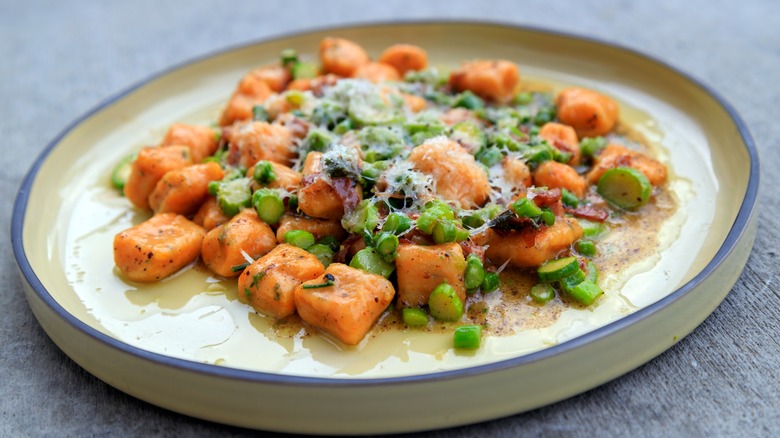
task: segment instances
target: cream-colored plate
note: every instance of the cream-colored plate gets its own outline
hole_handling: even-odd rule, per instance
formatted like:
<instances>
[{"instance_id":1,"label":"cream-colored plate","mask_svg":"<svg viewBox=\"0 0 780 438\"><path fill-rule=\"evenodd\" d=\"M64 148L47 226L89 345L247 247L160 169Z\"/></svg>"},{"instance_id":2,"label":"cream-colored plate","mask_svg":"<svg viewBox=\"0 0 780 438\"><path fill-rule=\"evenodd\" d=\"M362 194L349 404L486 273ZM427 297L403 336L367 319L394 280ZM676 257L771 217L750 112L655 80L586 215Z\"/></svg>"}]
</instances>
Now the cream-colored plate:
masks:
<instances>
[{"instance_id":1,"label":"cream-colored plate","mask_svg":"<svg viewBox=\"0 0 780 438\"><path fill-rule=\"evenodd\" d=\"M160 406L197 417L247 427L306 433L376 433L420 430L474 422L516 413L571 396L623 374L659 354L691 331L723 300L745 265L755 233L755 203L759 176L756 150L741 120L727 104L692 79L654 60L625 49L576 37L502 25L444 23L440 24L385 24L326 30L275 39L219 53L166 72L123 93L74 123L43 152L23 183L15 207L12 228L13 245L32 310L48 334L63 351L90 372L120 390ZM340 350L319 336L276 337L271 323L237 303L233 286L192 269L160 285L142 290L121 281L112 272L111 242L113 235L139 219L106 183L114 162L144 145L158 142L168 125L177 121L205 124L215 119L238 79L252 67L275 61L281 49L290 48L313 55L321 37L334 34L359 42L374 56L394 42L409 42L426 48L433 64L450 68L469 58L506 58L519 64L523 76L558 86L576 84L596 89L618 98L624 118L647 138L674 175L670 187L679 204L678 212L660 229L658 253L630 270L604 279L606 298L590 310L567 310L554 325L505 337L489 337L475 354L458 354L449 347L449 336L406 331L379 334L357 349Z\"/></svg>"}]
</instances>

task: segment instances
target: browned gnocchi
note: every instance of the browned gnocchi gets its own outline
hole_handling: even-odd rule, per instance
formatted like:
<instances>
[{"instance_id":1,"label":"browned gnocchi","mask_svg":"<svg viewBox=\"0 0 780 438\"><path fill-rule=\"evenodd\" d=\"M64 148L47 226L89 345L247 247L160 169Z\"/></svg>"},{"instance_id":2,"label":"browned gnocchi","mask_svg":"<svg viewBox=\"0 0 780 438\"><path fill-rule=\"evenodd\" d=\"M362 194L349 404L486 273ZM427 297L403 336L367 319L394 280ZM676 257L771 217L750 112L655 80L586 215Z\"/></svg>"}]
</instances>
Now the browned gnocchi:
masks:
<instances>
[{"instance_id":1,"label":"browned gnocchi","mask_svg":"<svg viewBox=\"0 0 780 438\"><path fill-rule=\"evenodd\" d=\"M601 294L594 257L599 236L610 230L609 218L642 214L642 208L665 187L667 167L622 135L618 101L595 90L571 87L555 91L526 86L514 61L502 59L469 59L445 74L423 48L409 44L365 48L356 42L335 36L323 39L314 58L299 55L295 50L283 50L278 63L255 68L241 78L213 127L173 123L157 147L143 147L129 166L129 178L112 177L135 208L152 214L146 221L115 236L114 257L119 274L131 281L145 282L162 280L200 259L200 265L219 278L237 277L238 300L271 318L284 319L297 314L310 330L319 330L347 345L360 345L383 315L393 313L404 327L429 327L435 323L461 325L477 322L473 308L503 286L501 271L526 272L548 291L541 297L526 289L524 297L540 306L552 299L574 305L593 305Z\"/></svg>"}]
</instances>

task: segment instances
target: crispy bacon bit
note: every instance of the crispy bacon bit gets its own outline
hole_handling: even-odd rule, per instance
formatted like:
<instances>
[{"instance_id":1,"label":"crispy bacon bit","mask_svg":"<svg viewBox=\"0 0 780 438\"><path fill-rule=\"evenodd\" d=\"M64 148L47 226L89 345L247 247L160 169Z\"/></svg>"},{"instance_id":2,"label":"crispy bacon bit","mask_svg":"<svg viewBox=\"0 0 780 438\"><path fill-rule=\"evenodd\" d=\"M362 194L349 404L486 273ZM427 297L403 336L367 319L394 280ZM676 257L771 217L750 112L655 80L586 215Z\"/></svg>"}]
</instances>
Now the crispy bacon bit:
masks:
<instances>
[{"instance_id":1,"label":"crispy bacon bit","mask_svg":"<svg viewBox=\"0 0 780 438\"><path fill-rule=\"evenodd\" d=\"M543 190L534 190L528 193L530 194L527 196L535 202L537 206L542 207L550 207L561 200L562 194L561 190L557 188L553 189Z\"/></svg>"},{"instance_id":2,"label":"crispy bacon bit","mask_svg":"<svg viewBox=\"0 0 780 438\"><path fill-rule=\"evenodd\" d=\"M473 254L480 258L483 264L485 261L485 247L476 244L469 239L459 242L464 254L464 258L471 254Z\"/></svg>"},{"instance_id":3,"label":"crispy bacon bit","mask_svg":"<svg viewBox=\"0 0 780 438\"><path fill-rule=\"evenodd\" d=\"M345 212L352 211L360 203L361 198L358 192L358 187L354 180L347 177L340 177L331 179L331 186L335 189L336 193L341 200L344 206Z\"/></svg>"},{"instance_id":4,"label":"crispy bacon bit","mask_svg":"<svg viewBox=\"0 0 780 438\"><path fill-rule=\"evenodd\" d=\"M584 205L574 208L568 207L564 207L564 210L568 213L573 215L573 216L599 222L603 222L609 217L609 213L604 209L595 207L591 205Z\"/></svg>"},{"instance_id":5,"label":"crispy bacon bit","mask_svg":"<svg viewBox=\"0 0 780 438\"><path fill-rule=\"evenodd\" d=\"M488 226L495 231L500 232L517 231L529 228L538 228L538 226L533 219L526 217L519 217L511 210L507 210L502 213L490 221Z\"/></svg>"},{"instance_id":6,"label":"crispy bacon bit","mask_svg":"<svg viewBox=\"0 0 780 438\"><path fill-rule=\"evenodd\" d=\"M578 257L577 261L581 270L587 273L588 271L588 259L587 259L583 257Z\"/></svg>"},{"instance_id":7,"label":"crispy bacon bit","mask_svg":"<svg viewBox=\"0 0 780 438\"><path fill-rule=\"evenodd\" d=\"M553 189L545 189L541 190L537 189L530 192L529 193L528 197L533 200L538 207L549 207L555 216L562 216L564 212L561 199L562 199L562 194L561 189L555 188Z\"/></svg>"},{"instance_id":8,"label":"crispy bacon bit","mask_svg":"<svg viewBox=\"0 0 780 438\"><path fill-rule=\"evenodd\" d=\"M313 173L308 175L307 175L302 178L301 185L300 187L303 188L308 186L314 183L314 182L322 177L322 173Z\"/></svg>"},{"instance_id":9,"label":"crispy bacon bit","mask_svg":"<svg viewBox=\"0 0 780 438\"><path fill-rule=\"evenodd\" d=\"M399 243L402 244L432 245L434 244L433 240L432 240L430 235L426 235L419 230L414 228L399 237Z\"/></svg>"},{"instance_id":10,"label":"crispy bacon bit","mask_svg":"<svg viewBox=\"0 0 780 438\"><path fill-rule=\"evenodd\" d=\"M363 236L356 234L351 234L347 239L342 242L340 250L334 255L333 262L338 263L346 263L347 256L355 245L363 241Z\"/></svg>"}]
</instances>

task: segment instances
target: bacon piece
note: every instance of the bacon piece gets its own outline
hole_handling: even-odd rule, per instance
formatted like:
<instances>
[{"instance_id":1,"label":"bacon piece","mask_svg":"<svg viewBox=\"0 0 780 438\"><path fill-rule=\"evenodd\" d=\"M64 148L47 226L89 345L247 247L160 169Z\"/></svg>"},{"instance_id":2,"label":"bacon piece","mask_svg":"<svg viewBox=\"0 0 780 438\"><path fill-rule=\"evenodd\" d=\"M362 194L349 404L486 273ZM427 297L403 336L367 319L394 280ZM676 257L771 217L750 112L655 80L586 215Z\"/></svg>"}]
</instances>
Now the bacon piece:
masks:
<instances>
[{"instance_id":1,"label":"bacon piece","mask_svg":"<svg viewBox=\"0 0 780 438\"><path fill-rule=\"evenodd\" d=\"M347 239L342 242L340 250L334 255L333 263L346 263L347 256L351 251L353 247L363 241L363 236L356 234L351 234Z\"/></svg>"},{"instance_id":2,"label":"bacon piece","mask_svg":"<svg viewBox=\"0 0 780 438\"><path fill-rule=\"evenodd\" d=\"M557 188L546 190L535 190L529 193L529 197L535 202L537 206L542 207L549 207L561 200L562 194L561 190Z\"/></svg>"},{"instance_id":3,"label":"bacon piece","mask_svg":"<svg viewBox=\"0 0 780 438\"><path fill-rule=\"evenodd\" d=\"M464 254L464 257L468 257L468 255L472 254L476 255L480 259L482 263L485 263L485 247L478 245L469 239L459 242Z\"/></svg>"},{"instance_id":4,"label":"bacon piece","mask_svg":"<svg viewBox=\"0 0 780 438\"><path fill-rule=\"evenodd\" d=\"M533 200L538 207L549 207L556 217L563 215L563 208L561 200L562 198L562 191L558 188L552 188L554 189L541 190L537 189L529 192L528 197Z\"/></svg>"},{"instance_id":5,"label":"bacon piece","mask_svg":"<svg viewBox=\"0 0 780 438\"><path fill-rule=\"evenodd\" d=\"M345 212L351 211L361 202L361 197L358 193L358 185L351 179L347 177L339 177L331 179L331 186L335 189L336 193L343 203Z\"/></svg>"},{"instance_id":6,"label":"bacon piece","mask_svg":"<svg viewBox=\"0 0 780 438\"><path fill-rule=\"evenodd\" d=\"M568 213L573 215L573 216L599 222L603 222L609 217L609 213L604 209L595 207L591 205L583 205L575 208L569 207L564 207L564 210Z\"/></svg>"}]
</instances>

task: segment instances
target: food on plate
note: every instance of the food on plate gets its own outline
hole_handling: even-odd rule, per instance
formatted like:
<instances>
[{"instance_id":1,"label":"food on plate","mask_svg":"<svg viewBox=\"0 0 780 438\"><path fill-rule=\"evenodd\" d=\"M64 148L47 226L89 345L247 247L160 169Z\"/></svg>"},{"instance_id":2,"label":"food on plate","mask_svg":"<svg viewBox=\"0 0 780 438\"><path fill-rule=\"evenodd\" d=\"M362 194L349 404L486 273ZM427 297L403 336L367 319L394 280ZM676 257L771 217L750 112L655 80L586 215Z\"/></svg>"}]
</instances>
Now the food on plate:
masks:
<instances>
[{"instance_id":1,"label":"food on plate","mask_svg":"<svg viewBox=\"0 0 780 438\"><path fill-rule=\"evenodd\" d=\"M322 330L347 344L357 344L363 339L375 322L391 303L395 293L392 283L384 277L375 273L338 263L331 263L321 276L297 285L294 294L296 308L302 320L309 324Z\"/></svg>"},{"instance_id":2,"label":"food on plate","mask_svg":"<svg viewBox=\"0 0 780 438\"><path fill-rule=\"evenodd\" d=\"M238 300L255 311L276 319L295 318L346 345L361 344L380 320L390 315L411 331L440 326L452 329L454 348L479 349L483 335L501 329L484 324L484 299L506 290L507 274L517 271L534 279L521 293L528 304L542 309L555 303L577 307L597 305L604 292L599 284L600 241L629 222L655 217L654 199L664 194L668 169L622 127L616 100L596 90L575 87L553 90L521 81L518 65L507 59L469 59L446 75L430 65L427 51L411 44L393 44L374 59L357 42L331 36L320 42L318 62L307 59L292 50L283 50L277 64L256 68L241 79L212 127L174 123L156 147L147 147L116 165L111 180L137 210L150 212L149 219L115 236L114 257L119 275L134 282L158 282L200 259L198 266L221 278L237 278Z\"/></svg>"},{"instance_id":3,"label":"food on plate","mask_svg":"<svg viewBox=\"0 0 780 438\"><path fill-rule=\"evenodd\" d=\"M296 312L295 297L295 291L298 286L318 276L324 272L325 268L318 258L305 250L292 245L281 243L268 253L250 264L242 271L238 281L239 300L248 303L256 310L278 318L284 318Z\"/></svg>"},{"instance_id":4,"label":"food on plate","mask_svg":"<svg viewBox=\"0 0 780 438\"><path fill-rule=\"evenodd\" d=\"M142 282L159 281L171 275L197 259L201 253L201 246L205 233L203 228L192 222L180 214L172 213L159 213L144 222L119 233L115 236L113 246L114 260L117 267L124 276L131 280Z\"/></svg>"}]
</instances>

